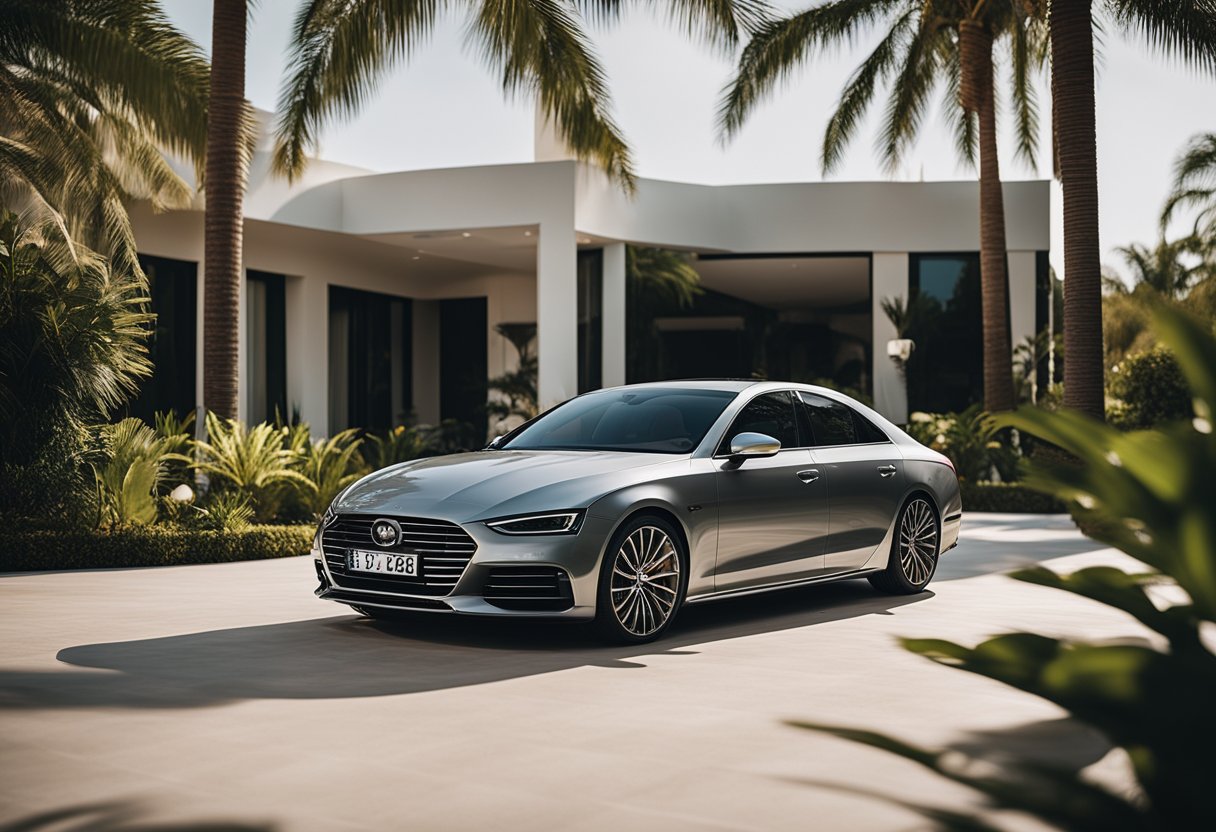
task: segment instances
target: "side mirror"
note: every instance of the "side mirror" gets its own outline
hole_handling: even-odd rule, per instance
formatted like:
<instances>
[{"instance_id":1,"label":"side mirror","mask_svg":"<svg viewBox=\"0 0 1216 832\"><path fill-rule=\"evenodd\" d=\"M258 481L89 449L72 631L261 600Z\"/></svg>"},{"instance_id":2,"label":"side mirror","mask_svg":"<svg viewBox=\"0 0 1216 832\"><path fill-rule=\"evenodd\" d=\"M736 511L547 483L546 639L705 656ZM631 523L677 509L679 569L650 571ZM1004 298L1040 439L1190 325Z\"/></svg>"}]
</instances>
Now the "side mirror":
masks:
<instances>
[{"instance_id":1,"label":"side mirror","mask_svg":"<svg viewBox=\"0 0 1216 832\"><path fill-rule=\"evenodd\" d=\"M773 437L761 433L745 432L739 434L732 439L730 445L731 456L741 462L749 458L761 458L773 456L781 450L781 443Z\"/></svg>"}]
</instances>

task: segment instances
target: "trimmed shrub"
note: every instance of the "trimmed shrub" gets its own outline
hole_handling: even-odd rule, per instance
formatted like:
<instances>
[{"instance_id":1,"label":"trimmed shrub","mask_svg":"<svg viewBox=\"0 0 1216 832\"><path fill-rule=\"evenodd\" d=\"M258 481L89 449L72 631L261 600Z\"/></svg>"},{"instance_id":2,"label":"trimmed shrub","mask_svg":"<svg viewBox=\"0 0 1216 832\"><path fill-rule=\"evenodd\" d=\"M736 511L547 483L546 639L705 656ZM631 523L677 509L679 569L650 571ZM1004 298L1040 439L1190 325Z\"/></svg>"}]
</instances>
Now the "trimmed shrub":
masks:
<instances>
[{"instance_id":1,"label":"trimmed shrub","mask_svg":"<svg viewBox=\"0 0 1216 832\"><path fill-rule=\"evenodd\" d=\"M987 482L977 483L964 480L960 483L963 508L964 512L1045 513L1064 513L1066 509L1065 504L1056 497L1032 490L1016 483L1003 483Z\"/></svg>"},{"instance_id":2,"label":"trimmed shrub","mask_svg":"<svg viewBox=\"0 0 1216 832\"><path fill-rule=\"evenodd\" d=\"M138 567L169 565L214 563L299 556L309 552L315 527L310 525L287 526L253 526L241 531L225 532L153 526L147 527L129 527L108 532L96 531L8 531L0 533L0 572L75 569Z\"/></svg>"},{"instance_id":3,"label":"trimmed shrub","mask_svg":"<svg viewBox=\"0 0 1216 832\"><path fill-rule=\"evenodd\" d=\"M1193 395L1174 355L1167 349L1159 347L1127 358L1111 370L1111 393L1118 400L1110 409L1109 417L1112 425L1124 430L1146 429L1165 423L1177 421L1188 421L1193 417L1192 404Z\"/></svg>"}]
</instances>

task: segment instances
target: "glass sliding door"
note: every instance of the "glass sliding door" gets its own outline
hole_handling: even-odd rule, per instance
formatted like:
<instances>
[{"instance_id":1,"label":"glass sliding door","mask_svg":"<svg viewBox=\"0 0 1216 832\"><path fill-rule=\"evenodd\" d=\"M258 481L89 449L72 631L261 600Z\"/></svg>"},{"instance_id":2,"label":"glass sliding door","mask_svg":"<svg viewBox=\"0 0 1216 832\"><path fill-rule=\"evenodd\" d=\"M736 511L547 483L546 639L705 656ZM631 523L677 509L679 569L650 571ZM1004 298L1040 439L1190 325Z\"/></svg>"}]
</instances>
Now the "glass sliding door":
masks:
<instances>
[{"instance_id":1,"label":"glass sliding door","mask_svg":"<svg viewBox=\"0 0 1216 832\"><path fill-rule=\"evenodd\" d=\"M138 394L129 404L128 413L151 423L156 412L175 411L181 418L196 408L197 263L140 254L140 263L148 278L151 300L150 311L156 315L155 328L148 344L153 373L141 386Z\"/></svg>"},{"instance_id":2,"label":"glass sliding door","mask_svg":"<svg viewBox=\"0 0 1216 832\"><path fill-rule=\"evenodd\" d=\"M470 426L472 433L468 440L470 447L479 447L487 438L488 423L486 405L488 394L487 327L488 315L486 297L439 300L440 321L439 334L440 357L440 419L455 420Z\"/></svg>"},{"instance_id":3,"label":"glass sliding door","mask_svg":"<svg viewBox=\"0 0 1216 832\"><path fill-rule=\"evenodd\" d=\"M386 430L408 421L412 407L412 304L411 299L333 286L329 288L329 417L331 433L351 427L372 430Z\"/></svg>"},{"instance_id":4,"label":"glass sliding door","mask_svg":"<svg viewBox=\"0 0 1216 832\"><path fill-rule=\"evenodd\" d=\"M248 393L248 409L246 420L250 423L290 418L286 398L286 358L285 277L281 275L248 270L246 286L246 339L245 382Z\"/></svg>"}]
</instances>

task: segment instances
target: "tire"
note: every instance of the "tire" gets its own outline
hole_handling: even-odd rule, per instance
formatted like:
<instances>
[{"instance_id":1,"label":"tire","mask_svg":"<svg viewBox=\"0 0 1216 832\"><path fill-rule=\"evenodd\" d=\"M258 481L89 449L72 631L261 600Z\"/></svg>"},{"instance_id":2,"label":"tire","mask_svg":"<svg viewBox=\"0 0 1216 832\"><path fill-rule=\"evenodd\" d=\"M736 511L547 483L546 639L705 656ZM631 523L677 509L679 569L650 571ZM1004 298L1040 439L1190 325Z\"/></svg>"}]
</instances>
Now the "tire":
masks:
<instances>
[{"instance_id":1,"label":"tire","mask_svg":"<svg viewBox=\"0 0 1216 832\"><path fill-rule=\"evenodd\" d=\"M922 493L911 497L901 509L896 521L891 551L886 569L867 578L878 592L896 595L916 594L924 590L935 573L940 549L940 531L937 513L930 500Z\"/></svg>"},{"instance_id":2,"label":"tire","mask_svg":"<svg viewBox=\"0 0 1216 832\"><path fill-rule=\"evenodd\" d=\"M595 627L602 638L615 644L640 644L656 640L669 628L686 596L688 556L681 536L670 521L654 515L642 515L631 519L614 534L606 550L600 570Z\"/></svg>"}]
</instances>

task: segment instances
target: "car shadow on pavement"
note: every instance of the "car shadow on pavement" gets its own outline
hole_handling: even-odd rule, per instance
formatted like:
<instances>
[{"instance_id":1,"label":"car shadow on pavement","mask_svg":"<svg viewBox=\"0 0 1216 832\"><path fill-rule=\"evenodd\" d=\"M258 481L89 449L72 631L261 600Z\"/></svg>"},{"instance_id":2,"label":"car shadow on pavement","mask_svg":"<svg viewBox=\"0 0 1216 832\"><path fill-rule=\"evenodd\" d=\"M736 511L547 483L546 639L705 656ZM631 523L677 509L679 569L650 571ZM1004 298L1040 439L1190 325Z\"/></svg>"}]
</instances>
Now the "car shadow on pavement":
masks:
<instances>
[{"instance_id":1,"label":"car shadow on pavement","mask_svg":"<svg viewBox=\"0 0 1216 832\"><path fill-rule=\"evenodd\" d=\"M606 646L597 642L588 626L563 622L426 615L400 622L375 622L354 614L140 640L69 647L58 652L58 660L86 671L0 671L0 709L104 707L170 708L211 706L246 699L296 699L366 697L441 690L588 666L627 669L641 667L635 660L654 655L687 655L695 645L879 614L934 597L932 592L898 597L879 595L863 580L797 589L685 608L665 638L645 646Z\"/></svg>"}]
</instances>

